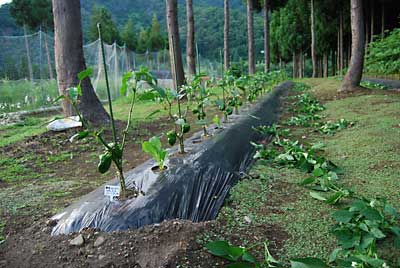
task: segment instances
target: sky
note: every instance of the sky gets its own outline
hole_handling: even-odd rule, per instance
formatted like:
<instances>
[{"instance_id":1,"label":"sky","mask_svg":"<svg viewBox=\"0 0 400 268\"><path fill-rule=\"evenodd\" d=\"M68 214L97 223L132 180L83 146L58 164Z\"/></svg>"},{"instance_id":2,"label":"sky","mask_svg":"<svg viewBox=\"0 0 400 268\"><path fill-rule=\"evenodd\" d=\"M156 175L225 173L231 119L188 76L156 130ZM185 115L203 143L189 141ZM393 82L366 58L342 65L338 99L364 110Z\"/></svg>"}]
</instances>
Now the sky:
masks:
<instances>
[{"instance_id":1,"label":"sky","mask_svg":"<svg viewBox=\"0 0 400 268\"><path fill-rule=\"evenodd\" d=\"M8 3L12 1L10 0L0 0L0 6L6 3Z\"/></svg>"}]
</instances>

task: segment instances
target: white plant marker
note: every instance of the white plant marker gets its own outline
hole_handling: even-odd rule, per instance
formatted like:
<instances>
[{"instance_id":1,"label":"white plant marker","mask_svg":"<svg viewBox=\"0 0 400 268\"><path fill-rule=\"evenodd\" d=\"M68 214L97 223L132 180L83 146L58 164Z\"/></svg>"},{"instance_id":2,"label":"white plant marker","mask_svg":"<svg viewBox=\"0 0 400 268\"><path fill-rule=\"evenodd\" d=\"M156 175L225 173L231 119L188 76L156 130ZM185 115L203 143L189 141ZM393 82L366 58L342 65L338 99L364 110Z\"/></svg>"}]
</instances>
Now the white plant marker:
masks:
<instances>
[{"instance_id":1,"label":"white plant marker","mask_svg":"<svg viewBox=\"0 0 400 268\"><path fill-rule=\"evenodd\" d=\"M120 194L120 186L108 185L106 185L104 190L104 194L105 196L109 196L111 202L112 201L114 200L114 197L118 197Z\"/></svg>"}]
</instances>

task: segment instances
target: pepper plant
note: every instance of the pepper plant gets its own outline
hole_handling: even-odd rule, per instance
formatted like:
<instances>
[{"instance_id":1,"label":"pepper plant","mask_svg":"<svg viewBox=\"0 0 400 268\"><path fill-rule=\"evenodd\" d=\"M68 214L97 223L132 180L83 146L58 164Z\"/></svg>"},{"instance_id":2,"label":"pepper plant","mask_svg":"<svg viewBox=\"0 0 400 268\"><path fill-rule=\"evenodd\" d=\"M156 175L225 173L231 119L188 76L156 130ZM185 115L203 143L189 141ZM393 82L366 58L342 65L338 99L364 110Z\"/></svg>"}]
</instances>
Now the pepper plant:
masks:
<instances>
[{"instance_id":1,"label":"pepper plant","mask_svg":"<svg viewBox=\"0 0 400 268\"><path fill-rule=\"evenodd\" d=\"M232 114L233 112L233 107L228 105L229 89L233 86L235 78L234 76L228 74L228 73L223 76L223 78L218 82L218 86L222 89L222 99L216 99L215 103L220 111L223 112L224 116L224 121L228 123L228 116Z\"/></svg>"},{"instance_id":2,"label":"pepper plant","mask_svg":"<svg viewBox=\"0 0 400 268\"><path fill-rule=\"evenodd\" d=\"M167 137L169 145L173 146L178 140L179 144L179 153L183 154L185 153L184 144L184 135L190 131L190 124L188 124L186 119L190 104L190 102L186 102L186 107L183 107L182 100L184 98L187 96L187 87L181 87L178 91L171 89L162 88L157 86L147 94L152 95L154 100L158 102L163 104L168 113L168 117L172 123L173 121L174 129L167 132ZM174 104L176 101L177 113L174 112ZM159 112L159 109L152 114Z\"/></svg>"},{"instance_id":3,"label":"pepper plant","mask_svg":"<svg viewBox=\"0 0 400 268\"><path fill-rule=\"evenodd\" d=\"M200 74L195 76L191 83L189 88L192 99L195 103L196 107L192 110L193 114L197 116L198 121L197 123L202 126L204 138L205 137L209 136L207 129L206 111L205 107L209 104L210 100L211 92L208 86L209 82L208 81L202 86L202 80L205 76L204 74Z\"/></svg>"},{"instance_id":4,"label":"pepper plant","mask_svg":"<svg viewBox=\"0 0 400 268\"><path fill-rule=\"evenodd\" d=\"M103 147L104 151L99 157L98 171L103 174L109 171L112 164L116 167L120 185L120 199L125 199L127 190L123 170L123 155L126 144L128 132L130 128L134 106L137 99L138 89L140 85L139 81L145 80L149 85L154 86L156 81L146 68L142 68L136 72L127 72L123 77L120 92L121 96L125 95L129 89L131 92L130 96L131 100L127 123L125 128L122 133L122 139L120 142L117 136L115 125L115 120L113 115L112 102L109 101L110 118L112 134L112 142L107 142L103 134L104 130L97 130L86 120L78 109L79 99L82 95L81 82L92 74L92 69L85 70L78 74L79 84L75 87L70 88L67 90L68 94L59 96L56 101L63 99L67 100L71 105L82 123L84 129L72 137L71 140L82 139L90 135L96 138ZM139 192L135 186L134 195L137 196ZM107 85L107 92L110 97L110 91Z\"/></svg>"}]
</instances>

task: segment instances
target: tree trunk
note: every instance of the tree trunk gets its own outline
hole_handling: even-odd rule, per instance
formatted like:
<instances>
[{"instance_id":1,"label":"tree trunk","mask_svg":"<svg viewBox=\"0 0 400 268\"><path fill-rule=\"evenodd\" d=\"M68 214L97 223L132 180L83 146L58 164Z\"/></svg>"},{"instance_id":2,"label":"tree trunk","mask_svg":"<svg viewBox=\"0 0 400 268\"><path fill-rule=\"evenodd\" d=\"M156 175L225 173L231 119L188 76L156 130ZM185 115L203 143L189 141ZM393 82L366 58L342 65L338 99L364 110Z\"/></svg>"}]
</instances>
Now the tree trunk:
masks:
<instances>
[{"instance_id":1,"label":"tree trunk","mask_svg":"<svg viewBox=\"0 0 400 268\"><path fill-rule=\"evenodd\" d=\"M327 78L328 76L328 54L326 53L324 53L323 58L323 69L324 73L323 74L324 78Z\"/></svg>"},{"instance_id":2,"label":"tree trunk","mask_svg":"<svg viewBox=\"0 0 400 268\"><path fill-rule=\"evenodd\" d=\"M298 60L299 64L298 62L299 70L299 78L303 78L303 55L302 51L301 51L298 56Z\"/></svg>"},{"instance_id":3,"label":"tree trunk","mask_svg":"<svg viewBox=\"0 0 400 268\"><path fill-rule=\"evenodd\" d=\"M331 72L332 76L335 76L335 72L336 68L335 63L336 59L335 50L333 50L332 53L331 60L332 64L330 65L332 65Z\"/></svg>"},{"instance_id":4,"label":"tree trunk","mask_svg":"<svg viewBox=\"0 0 400 268\"><path fill-rule=\"evenodd\" d=\"M344 24L343 19L343 12L341 9L340 14L340 27L339 31L340 37L340 57L339 55L340 62L339 67L340 71L340 75L343 75L344 61L344 49L343 30L344 32L343 27L344 29L343 24Z\"/></svg>"},{"instance_id":5,"label":"tree trunk","mask_svg":"<svg viewBox=\"0 0 400 268\"><path fill-rule=\"evenodd\" d=\"M229 51L229 21L230 23L229 14L229 0L224 0L224 67L225 71L229 70L230 66Z\"/></svg>"},{"instance_id":6,"label":"tree trunk","mask_svg":"<svg viewBox=\"0 0 400 268\"><path fill-rule=\"evenodd\" d=\"M188 73L190 77L196 75L196 71L195 50L195 27L194 23L193 6L193 0L186 0L187 22L187 47L186 51L187 55L187 61Z\"/></svg>"},{"instance_id":7,"label":"tree trunk","mask_svg":"<svg viewBox=\"0 0 400 268\"><path fill-rule=\"evenodd\" d=\"M385 32L384 33L385 29L385 8L383 3L382 2L381 11L381 37L384 38Z\"/></svg>"},{"instance_id":8,"label":"tree trunk","mask_svg":"<svg viewBox=\"0 0 400 268\"><path fill-rule=\"evenodd\" d=\"M347 72L342 86L341 91L353 91L360 87L359 86L362 77L364 58L364 53L365 45L364 47L365 38L364 27L363 8L362 4L364 0L351 0L351 20L352 42L352 47L351 58L349 68Z\"/></svg>"},{"instance_id":9,"label":"tree trunk","mask_svg":"<svg viewBox=\"0 0 400 268\"><path fill-rule=\"evenodd\" d=\"M315 37L315 5L314 0L311 0L311 51L313 70L312 77L315 78L317 74L317 59L315 49L316 42Z\"/></svg>"},{"instance_id":10,"label":"tree trunk","mask_svg":"<svg viewBox=\"0 0 400 268\"><path fill-rule=\"evenodd\" d=\"M265 68L265 72L268 73L270 69L270 33L269 14L269 0L264 0L264 52Z\"/></svg>"},{"instance_id":11,"label":"tree trunk","mask_svg":"<svg viewBox=\"0 0 400 268\"><path fill-rule=\"evenodd\" d=\"M47 32L45 32L44 35L45 47L47 59L49 75L50 80L52 80L54 79L52 63L51 62L51 58L49 49L48 45L48 41Z\"/></svg>"},{"instance_id":12,"label":"tree trunk","mask_svg":"<svg viewBox=\"0 0 400 268\"><path fill-rule=\"evenodd\" d=\"M296 55L294 51L293 54L293 77L294 79L297 78L296 75L297 71L295 70L297 70L296 61Z\"/></svg>"},{"instance_id":13,"label":"tree trunk","mask_svg":"<svg viewBox=\"0 0 400 268\"><path fill-rule=\"evenodd\" d=\"M59 93L65 95L68 88L75 86L79 83L77 76L78 73L86 69L86 65L83 52L82 41L81 15L80 0L71 0L67 1L61 0L53 0L54 27L55 41L55 58ZM101 124L109 121L109 117L94 91L93 87L89 78L82 80L82 96L80 97L78 107L85 119L95 124ZM62 104L63 110L65 116L70 116L74 114L70 105L65 100Z\"/></svg>"},{"instance_id":14,"label":"tree trunk","mask_svg":"<svg viewBox=\"0 0 400 268\"><path fill-rule=\"evenodd\" d=\"M177 11L177 0L166 0L166 10L167 24L169 47L170 59L171 67L171 71L174 83L174 88L178 90L178 88L182 86L185 82L185 78L184 74L180 43L179 30Z\"/></svg>"},{"instance_id":15,"label":"tree trunk","mask_svg":"<svg viewBox=\"0 0 400 268\"><path fill-rule=\"evenodd\" d=\"M30 53L30 49L27 35L26 26L25 24L23 27L24 32L25 46L27 58L28 63L28 67L29 77L30 81L33 81L33 74L32 63Z\"/></svg>"},{"instance_id":16,"label":"tree trunk","mask_svg":"<svg viewBox=\"0 0 400 268\"><path fill-rule=\"evenodd\" d=\"M254 43L254 32L253 11L254 7L253 9L254 2L252 2L256 0L247 0L247 17L248 37L248 71L250 75L254 74L255 72L255 62Z\"/></svg>"},{"instance_id":17,"label":"tree trunk","mask_svg":"<svg viewBox=\"0 0 400 268\"><path fill-rule=\"evenodd\" d=\"M368 46L370 39L369 35L370 33L370 28L369 30L370 25L368 19L367 21L367 16L365 15L366 16L365 19L364 26L365 24L365 52L367 55ZM366 14L366 11L363 12Z\"/></svg>"},{"instance_id":18,"label":"tree trunk","mask_svg":"<svg viewBox=\"0 0 400 268\"><path fill-rule=\"evenodd\" d=\"M370 11L371 9L371 13L370 17L371 15L370 28L370 42L373 42L374 40L374 31L375 17L375 13L374 9L373 0L371 0L371 6Z\"/></svg>"},{"instance_id":19,"label":"tree trunk","mask_svg":"<svg viewBox=\"0 0 400 268\"><path fill-rule=\"evenodd\" d=\"M337 75L341 74L340 73L340 30L338 30L337 41L337 50L336 59L337 63L336 65L337 71Z\"/></svg>"}]
</instances>

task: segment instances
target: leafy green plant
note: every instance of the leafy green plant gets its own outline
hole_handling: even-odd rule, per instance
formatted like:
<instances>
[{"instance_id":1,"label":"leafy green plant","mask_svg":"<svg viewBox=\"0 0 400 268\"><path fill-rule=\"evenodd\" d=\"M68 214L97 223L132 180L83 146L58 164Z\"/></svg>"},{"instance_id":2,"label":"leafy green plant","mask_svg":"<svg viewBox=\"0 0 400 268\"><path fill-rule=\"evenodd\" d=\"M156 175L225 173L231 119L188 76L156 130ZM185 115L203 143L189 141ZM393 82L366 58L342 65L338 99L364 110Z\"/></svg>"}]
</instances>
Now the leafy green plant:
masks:
<instances>
[{"instance_id":1,"label":"leafy green plant","mask_svg":"<svg viewBox=\"0 0 400 268\"><path fill-rule=\"evenodd\" d=\"M212 122L216 124L217 126L217 128L221 128L221 121L219 116L217 115L215 115L212 120Z\"/></svg>"},{"instance_id":2,"label":"leafy green plant","mask_svg":"<svg viewBox=\"0 0 400 268\"><path fill-rule=\"evenodd\" d=\"M131 98L127 124L122 134L122 141L120 142L117 137L110 90L106 68L104 48L103 42L101 38L101 27L99 23L98 30L101 44L104 69L105 67L107 92L113 141L108 143L103 136L103 130L98 131L86 120L78 109L79 99L82 95L82 91L81 84L83 80L88 78L92 73L92 69L86 69L78 74L79 84L75 87L70 88L67 90L67 94L59 96L56 101L63 99L70 103L74 111L77 115L82 123L84 130L76 134L72 139L72 140L85 138L90 135L93 136L103 145L104 151L99 157L98 171L103 174L109 171L110 168L113 162L117 170L117 174L120 184L120 199L125 199L127 190L123 170L123 155L126 144L127 136L131 124L133 111L137 96L138 90L140 86L140 81L145 81L152 87L156 87L157 81L146 68L142 68L138 71L132 72L127 72L123 77L120 93L123 97L130 88ZM133 193L135 197L139 194L139 190L135 185L134 187Z\"/></svg>"},{"instance_id":3,"label":"leafy green plant","mask_svg":"<svg viewBox=\"0 0 400 268\"><path fill-rule=\"evenodd\" d=\"M363 88L364 87L371 89L376 89L383 90L387 89L387 86L381 84L368 81L363 80L363 82L362 80L360 84Z\"/></svg>"},{"instance_id":4,"label":"leafy green plant","mask_svg":"<svg viewBox=\"0 0 400 268\"><path fill-rule=\"evenodd\" d=\"M167 152L166 150L162 148L161 139L157 136L155 136L149 139L149 141L142 142L142 150L146 153L150 154L157 163L161 171L165 169L165 163L167 156Z\"/></svg>"},{"instance_id":5,"label":"leafy green plant","mask_svg":"<svg viewBox=\"0 0 400 268\"><path fill-rule=\"evenodd\" d=\"M121 95L125 95L129 88L131 91L131 101L127 124L122 134L122 140L120 143L118 140L115 127L115 122L112 111L112 101L109 102L111 126L113 139L113 142L107 142L103 136L103 130L97 130L83 117L78 108L79 99L82 95L81 82L92 74L92 69L85 70L78 74L79 84L75 87L67 89L68 94L59 96L56 101L63 99L67 100L71 105L82 123L84 130L74 135L70 140L78 140L83 139L90 135L95 137L104 147L104 153L99 156L98 171L103 174L109 171L113 162L116 167L121 189L120 194L120 199L126 199L126 188L125 179L123 171L123 155L126 143L127 135L130 128L134 106L137 98L137 93L140 86L139 81L145 80L150 86L155 86L157 82L145 67L136 72L128 72L123 76L122 83L120 90ZM139 192L136 187L134 190L136 196ZM132 78L133 82L129 83Z\"/></svg>"},{"instance_id":6,"label":"leafy green plant","mask_svg":"<svg viewBox=\"0 0 400 268\"><path fill-rule=\"evenodd\" d=\"M390 234L394 236L394 246L400 249L400 226L398 226L399 216L395 209L384 200L360 198L355 200L348 206L343 209L337 211L332 214L337 223L333 228L332 231L336 238L339 246L331 255L331 260L341 264L346 264L356 263L358 267L384 267L385 261L379 258L377 252L377 242L385 238ZM340 253L344 259L337 258Z\"/></svg>"},{"instance_id":7,"label":"leafy green plant","mask_svg":"<svg viewBox=\"0 0 400 268\"><path fill-rule=\"evenodd\" d=\"M268 135L274 136L275 140L279 140L282 138L287 138L290 134L290 129L281 129L283 128L275 123L274 124L267 126L263 125L253 129L258 132L262 135L265 136L270 136Z\"/></svg>"},{"instance_id":8,"label":"leafy green plant","mask_svg":"<svg viewBox=\"0 0 400 268\"><path fill-rule=\"evenodd\" d=\"M335 122L329 121L328 121L319 127L319 132L325 134L332 135L336 133L338 131L345 129L345 128L353 126L355 123L344 119L341 119Z\"/></svg>"},{"instance_id":9,"label":"leafy green plant","mask_svg":"<svg viewBox=\"0 0 400 268\"><path fill-rule=\"evenodd\" d=\"M146 98L151 98L156 101L163 104L165 109L168 111L168 115L170 120L174 125L174 129L167 132L168 143L172 146L178 141L179 143L179 153L185 153L184 144L184 135L190 131L190 126L186 119L190 104L189 102L186 102L186 107L184 111L181 102L187 95L187 88L183 87L178 91L171 89L167 89L159 87L155 87L154 89L146 93L145 92ZM173 107L176 101L178 113L174 113ZM158 110L151 114L154 114L161 111Z\"/></svg>"},{"instance_id":10,"label":"leafy green plant","mask_svg":"<svg viewBox=\"0 0 400 268\"><path fill-rule=\"evenodd\" d=\"M219 99L215 101L215 103L220 111L224 113L224 121L228 123L228 116L232 114L233 112L233 107L229 105L228 104L228 99L230 88L232 88L234 84L235 78L234 76L228 74L228 73L224 75L224 77L218 82L218 86L222 89L222 99Z\"/></svg>"},{"instance_id":11,"label":"leafy green plant","mask_svg":"<svg viewBox=\"0 0 400 268\"><path fill-rule=\"evenodd\" d=\"M400 28L396 28L386 37L382 39L378 39L368 45L368 52L366 58L366 68L368 72L378 74L400 74L400 51L399 47L400 33Z\"/></svg>"},{"instance_id":12,"label":"leafy green plant","mask_svg":"<svg viewBox=\"0 0 400 268\"><path fill-rule=\"evenodd\" d=\"M196 106L194 109L192 109L193 114L197 116L198 122L203 128L203 134L206 138L209 135L207 131L207 127L208 123L206 119L206 112L205 107L210 104L210 99L211 93L207 85L208 83L207 81L203 87L202 80L205 74L196 75L190 84L190 87L186 89L189 90L192 100L195 102Z\"/></svg>"},{"instance_id":13,"label":"leafy green plant","mask_svg":"<svg viewBox=\"0 0 400 268\"><path fill-rule=\"evenodd\" d=\"M227 241L214 241L206 244L205 246L211 254L215 256L220 257L230 262L227 267L230 268L272 268L287 267L285 264L278 261L272 256L268 248L268 243L264 241L264 257L262 261L257 261L256 258L249 253L250 248L239 247L230 245ZM290 268L331 268L321 260L316 258L299 258L297 259L290 260Z\"/></svg>"},{"instance_id":14,"label":"leafy green plant","mask_svg":"<svg viewBox=\"0 0 400 268\"><path fill-rule=\"evenodd\" d=\"M249 249L242 247L233 246L225 241L214 241L206 244L205 246L211 254L222 258L231 262L227 267L230 268L263 268L284 267L280 263L273 258L268 249L268 244L264 243L265 252L264 253L264 261L260 262L257 262L254 256L249 253Z\"/></svg>"}]
</instances>

